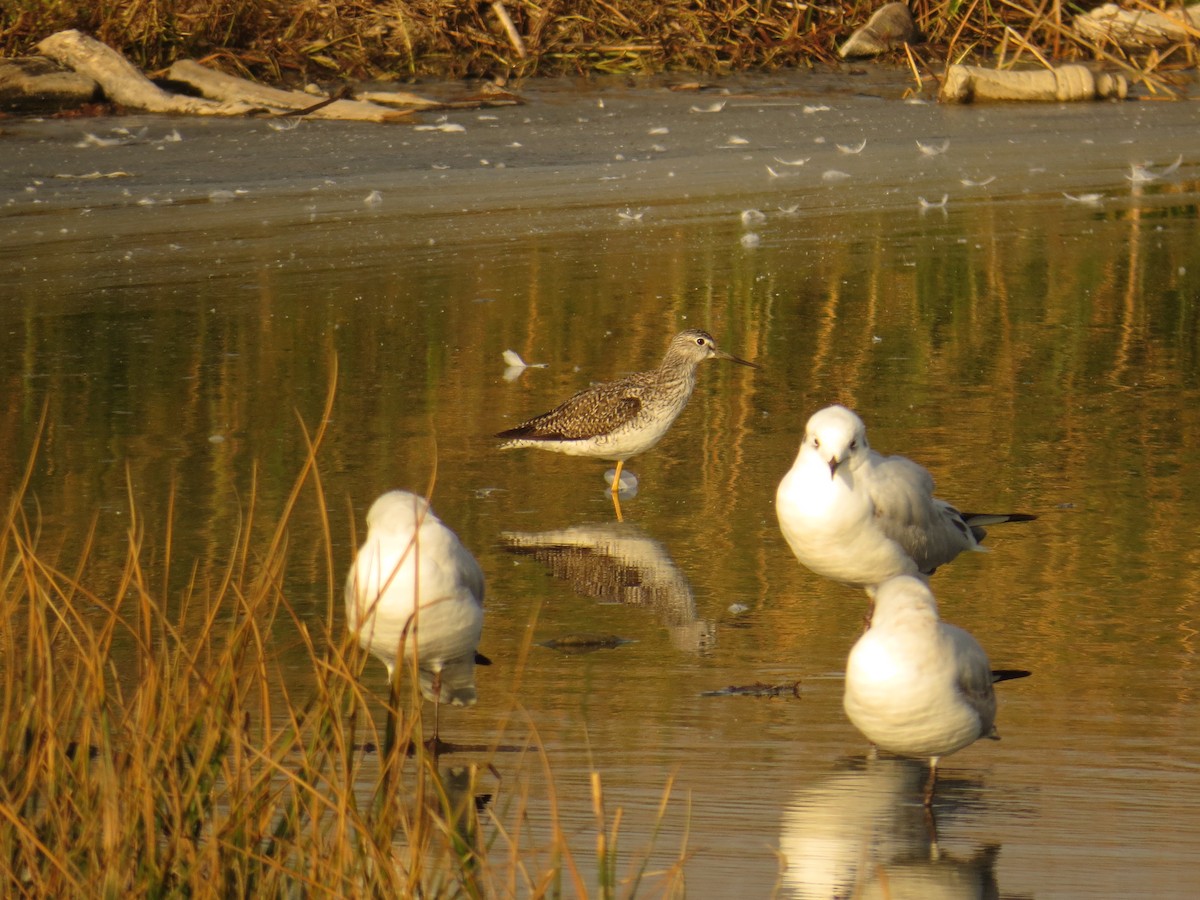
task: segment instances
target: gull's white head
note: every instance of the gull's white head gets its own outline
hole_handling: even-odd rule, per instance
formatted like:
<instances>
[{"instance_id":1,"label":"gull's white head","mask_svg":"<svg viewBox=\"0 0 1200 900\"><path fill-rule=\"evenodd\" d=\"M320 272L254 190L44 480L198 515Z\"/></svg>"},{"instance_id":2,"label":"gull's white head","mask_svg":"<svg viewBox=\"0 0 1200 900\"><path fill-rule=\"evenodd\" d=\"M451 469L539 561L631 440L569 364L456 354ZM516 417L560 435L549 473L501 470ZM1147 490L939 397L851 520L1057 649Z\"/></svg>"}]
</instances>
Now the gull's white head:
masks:
<instances>
[{"instance_id":1,"label":"gull's white head","mask_svg":"<svg viewBox=\"0 0 1200 900\"><path fill-rule=\"evenodd\" d=\"M366 520L369 531L377 534L410 535L416 530L419 521L429 520L441 523L431 511L427 511L427 500L408 491L394 490L383 494L375 500L368 512Z\"/></svg>"},{"instance_id":2,"label":"gull's white head","mask_svg":"<svg viewBox=\"0 0 1200 900\"><path fill-rule=\"evenodd\" d=\"M812 415L807 423L802 452L814 455L822 460L829 469L831 479L835 477L839 468L845 466L852 472L870 452L864 423L854 412L843 406L834 405L825 408Z\"/></svg>"}]
</instances>

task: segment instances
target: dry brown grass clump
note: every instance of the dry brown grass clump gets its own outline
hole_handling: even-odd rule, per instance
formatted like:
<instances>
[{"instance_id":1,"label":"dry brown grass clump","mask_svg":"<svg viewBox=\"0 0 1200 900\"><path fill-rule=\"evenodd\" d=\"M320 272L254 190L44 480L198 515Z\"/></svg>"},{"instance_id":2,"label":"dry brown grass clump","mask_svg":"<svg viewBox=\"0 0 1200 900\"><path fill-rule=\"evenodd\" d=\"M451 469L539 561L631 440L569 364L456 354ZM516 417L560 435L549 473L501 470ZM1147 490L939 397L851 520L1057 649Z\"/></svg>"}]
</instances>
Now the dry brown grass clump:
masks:
<instances>
[{"instance_id":1,"label":"dry brown grass clump","mask_svg":"<svg viewBox=\"0 0 1200 900\"><path fill-rule=\"evenodd\" d=\"M217 573L201 566L182 597L164 597L167 572L151 572L143 563L141 526L131 497L127 563L118 584L88 585L88 552L68 572L51 565L39 552L37 522L29 520L22 488L8 506L0 535L0 891L7 896L147 896L178 892L208 896L401 895L416 885L471 881L472 850L438 838L449 829L476 827L463 818L474 813L440 803L436 770L419 755L410 764L404 751L419 738L419 697L391 710L389 735L375 733L369 699L357 686L361 661L332 634L311 635L282 592L286 512L269 545L254 554L245 536L234 536L229 561ZM304 699L289 696L271 636L290 617L316 671L315 690Z\"/></svg>"},{"instance_id":2,"label":"dry brown grass clump","mask_svg":"<svg viewBox=\"0 0 1200 900\"><path fill-rule=\"evenodd\" d=\"M592 882L608 897L616 886L616 828L605 815L599 773L593 773L599 873L580 875L556 818L552 778L533 733L505 759L510 775L528 757L548 791L550 820L529 833L530 785L521 782L488 804L477 803L476 776L494 748L474 748L475 763L445 769L421 731L421 697L412 672L400 672L389 697L368 696L359 685L363 656L342 626L326 522L329 607L317 621L298 616L285 591L286 525L304 488L325 508L314 459L325 425L309 443L310 456L266 545L251 547L253 496L225 562L198 562L183 592L168 597L170 533L166 562L144 563L143 532L131 495L125 568L113 583L90 584L92 533L70 571L51 564L40 549L34 502L19 487L0 520L0 894L7 896L227 896L286 897L543 895L569 885L581 897ZM314 675L294 688L297 649ZM634 894L643 872L636 861L622 888ZM375 725L382 704L385 727Z\"/></svg>"},{"instance_id":3,"label":"dry brown grass clump","mask_svg":"<svg viewBox=\"0 0 1200 900\"><path fill-rule=\"evenodd\" d=\"M466 3L454 0L102 0L12 0L0 7L0 53L27 54L38 41L58 29L75 28L97 37L149 70L159 69L182 57L214 59L229 70L277 81L433 76L441 78L548 75L597 72L691 71L710 74L807 66L836 60L835 45L866 20L879 2L812 4L781 0L747 3L740 0L512 0ZM913 14L928 43L924 53L928 59L956 61L1026 54L1054 59L1109 58L1156 70L1166 61L1194 66L1194 43L1131 54L1113 46L1095 47L1070 32L1070 18L1100 3L1063 4L1057 0L911 0ZM1135 8L1160 9L1177 5L1163 0L1128 0Z\"/></svg>"}]
</instances>

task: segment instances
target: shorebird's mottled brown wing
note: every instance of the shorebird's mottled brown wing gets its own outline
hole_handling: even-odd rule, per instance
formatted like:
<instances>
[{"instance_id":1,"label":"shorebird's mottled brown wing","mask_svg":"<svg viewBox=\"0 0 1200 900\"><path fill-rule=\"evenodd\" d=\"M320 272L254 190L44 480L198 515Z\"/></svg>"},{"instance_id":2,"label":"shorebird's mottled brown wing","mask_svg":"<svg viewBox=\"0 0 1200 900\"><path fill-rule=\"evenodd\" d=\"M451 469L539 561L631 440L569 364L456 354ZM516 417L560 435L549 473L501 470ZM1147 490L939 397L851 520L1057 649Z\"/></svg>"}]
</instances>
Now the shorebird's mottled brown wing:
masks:
<instances>
[{"instance_id":1,"label":"shorebird's mottled brown wing","mask_svg":"<svg viewBox=\"0 0 1200 900\"><path fill-rule=\"evenodd\" d=\"M643 408L637 385L626 378L619 382L598 385L582 390L554 409L495 436L504 439L545 440L584 440L613 432L637 416Z\"/></svg>"}]
</instances>

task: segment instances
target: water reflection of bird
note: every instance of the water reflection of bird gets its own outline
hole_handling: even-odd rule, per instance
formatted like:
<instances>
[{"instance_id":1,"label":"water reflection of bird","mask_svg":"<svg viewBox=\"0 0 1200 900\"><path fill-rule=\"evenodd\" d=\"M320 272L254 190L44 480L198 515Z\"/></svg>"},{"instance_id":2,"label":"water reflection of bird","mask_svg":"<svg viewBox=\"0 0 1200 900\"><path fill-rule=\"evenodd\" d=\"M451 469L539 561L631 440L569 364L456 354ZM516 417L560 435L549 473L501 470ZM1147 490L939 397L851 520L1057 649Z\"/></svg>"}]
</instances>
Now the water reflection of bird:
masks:
<instances>
[{"instance_id":1,"label":"water reflection of bird","mask_svg":"<svg viewBox=\"0 0 1200 900\"><path fill-rule=\"evenodd\" d=\"M657 369L633 374L617 380L593 385L580 391L554 409L495 436L504 439L500 449L535 447L562 453L617 461L611 487L614 494L619 490L621 471L625 460L654 448L685 407L694 389L697 366L707 359L718 358L757 368L756 364L738 358L718 348L714 338L704 331L691 329L680 333L672 339L662 363Z\"/></svg>"},{"instance_id":2,"label":"water reflection of bird","mask_svg":"<svg viewBox=\"0 0 1200 900\"><path fill-rule=\"evenodd\" d=\"M1024 671L993 672L983 648L971 634L939 619L936 600L924 582L914 576L898 576L876 586L872 626L856 641L847 661L843 706L852 723L877 747L904 756L930 758L930 771L924 797L926 806L931 805L939 759L984 738L999 739L994 726L996 703L993 682L1031 674Z\"/></svg>"},{"instance_id":3,"label":"water reflection of bird","mask_svg":"<svg viewBox=\"0 0 1200 900\"><path fill-rule=\"evenodd\" d=\"M782 876L783 895L798 898L862 897L921 900L995 898L999 895L993 868L1000 848L988 844L964 860L940 850L928 815L917 800L921 792L922 768L916 761L890 758L867 759L862 767L838 773L796 793L782 815L780 850L785 866Z\"/></svg>"},{"instance_id":4,"label":"water reflection of bird","mask_svg":"<svg viewBox=\"0 0 1200 900\"><path fill-rule=\"evenodd\" d=\"M368 534L349 573L345 590L348 624L361 645L384 662L392 678L400 658L417 658L422 695L435 702L469 707L477 701L474 673L483 620L484 577L474 557L436 516L424 498L399 490L383 494L374 502L367 515Z\"/></svg>"},{"instance_id":5,"label":"water reflection of bird","mask_svg":"<svg viewBox=\"0 0 1200 900\"><path fill-rule=\"evenodd\" d=\"M680 649L703 653L715 643L714 624L698 617L693 594L688 581L675 565L663 545L629 524L576 525L569 528L535 533L505 532L500 536L505 548L514 553L532 556L549 568L554 576L567 582L580 594L603 601L651 608L670 631L672 643Z\"/></svg>"},{"instance_id":6,"label":"water reflection of bird","mask_svg":"<svg viewBox=\"0 0 1200 900\"><path fill-rule=\"evenodd\" d=\"M795 462L778 486L775 506L781 530L798 560L812 571L836 581L868 588L898 574L927 575L965 550L985 550L979 543L985 535L983 525L1034 519L1028 514L964 514L933 495L934 481L926 469L902 456L883 457L869 447L864 422L851 410L834 405L815 413L808 421L804 438Z\"/></svg>"}]
</instances>

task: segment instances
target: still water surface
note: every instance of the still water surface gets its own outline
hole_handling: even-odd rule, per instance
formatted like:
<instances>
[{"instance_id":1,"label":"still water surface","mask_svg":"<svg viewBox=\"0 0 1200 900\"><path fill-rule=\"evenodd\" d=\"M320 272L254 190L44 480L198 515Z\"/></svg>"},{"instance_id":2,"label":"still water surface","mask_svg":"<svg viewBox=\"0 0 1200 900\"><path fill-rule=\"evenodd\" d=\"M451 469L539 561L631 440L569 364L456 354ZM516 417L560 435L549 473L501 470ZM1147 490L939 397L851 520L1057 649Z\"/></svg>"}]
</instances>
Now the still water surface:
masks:
<instances>
[{"instance_id":1,"label":"still water surface","mask_svg":"<svg viewBox=\"0 0 1200 900\"><path fill-rule=\"evenodd\" d=\"M691 113L715 101L649 87L536 91L521 109L454 113L465 134L306 123L290 133L242 122L20 123L0 140L6 205L0 210L1 486L8 495L20 480L44 402L50 411L29 496L40 505L45 552L69 562L96 518L98 579L121 572L131 493L143 519L147 560L161 559L171 489L175 493L174 578L219 574L252 491L263 530L280 510L305 457L299 418L313 427L337 369L333 422L319 458L339 566L348 566L369 502L391 487L424 491L436 466L435 509L481 560L489 585L477 708L445 714L442 729L464 744L536 732L546 749L563 824L585 877L596 870L590 770L601 772L609 815L620 810L621 874L650 844L664 790L672 786L644 888L684 853L687 893L697 896L1153 897L1192 896L1200 863L1200 736L1197 591L1200 580L1200 262L1194 108L1185 103L1004 110L904 106L887 90L809 92L805 82L739 83L719 113ZM944 617L975 633L996 666L1032 669L1033 678L1000 686L999 742L981 742L944 761L934 848L918 802L921 770L903 761L874 759L842 713L840 673L865 611L862 593L822 581L796 564L777 528L772 501L810 413L834 401L857 409L877 449L913 456L933 471L941 495L967 508L1036 512L1037 522L992 529L989 553L960 558L933 578ZM617 524L599 461L496 448L489 435L551 406L588 382L651 367L681 327L703 327L762 370L706 362L690 406L658 448L628 464L641 481ZM289 531L288 599L319 624L330 597L318 514L309 501ZM498 801L544 776L536 763L496 753ZM550 649L539 643L583 631L629 641L591 654ZM280 623L275 637L300 693L308 680L302 644ZM117 148L76 148L82 133L148 127L143 140ZM1130 163L1169 164L1182 152L1184 165L1166 178L1132 183ZM502 350L548 365L505 381ZM754 683L789 686L777 697L708 695ZM369 665L364 678L383 695L384 667ZM110 179L54 179L93 171L129 173ZM929 157L915 145L950 140L945 152ZM751 207L767 216L749 229L739 215Z\"/></svg>"}]
</instances>

